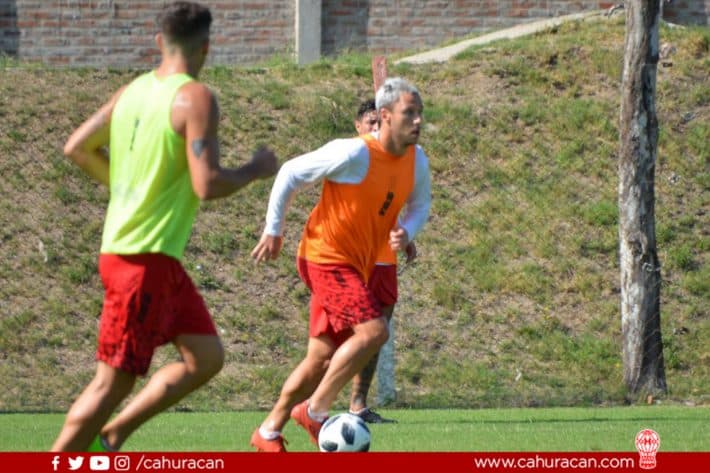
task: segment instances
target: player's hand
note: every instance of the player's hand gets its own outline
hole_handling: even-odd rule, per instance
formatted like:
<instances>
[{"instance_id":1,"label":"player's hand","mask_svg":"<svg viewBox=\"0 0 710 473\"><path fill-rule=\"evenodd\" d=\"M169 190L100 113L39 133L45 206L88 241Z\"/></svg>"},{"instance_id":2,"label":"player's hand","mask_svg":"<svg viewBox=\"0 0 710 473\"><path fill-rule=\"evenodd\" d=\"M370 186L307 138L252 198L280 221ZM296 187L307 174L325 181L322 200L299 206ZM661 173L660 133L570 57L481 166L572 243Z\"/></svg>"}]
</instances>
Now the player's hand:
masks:
<instances>
[{"instance_id":1,"label":"player's hand","mask_svg":"<svg viewBox=\"0 0 710 473\"><path fill-rule=\"evenodd\" d=\"M276 156L269 148L261 146L253 154L250 164L254 169L257 179L263 178L267 178L275 174L278 170L278 165Z\"/></svg>"},{"instance_id":2,"label":"player's hand","mask_svg":"<svg viewBox=\"0 0 710 473\"><path fill-rule=\"evenodd\" d=\"M416 259L418 255L416 246L414 242L412 241L407 244L405 249L406 259L406 263L409 263Z\"/></svg>"},{"instance_id":3,"label":"player's hand","mask_svg":"<svg viewBox=\"0 0 710 473\"><path fill-rule=\"evenodd\" d=\"M409 243L409 239L407 231L403 228L398 226L390 231L389 238L389 242L390 248L394 251L404 251Z\"/></svg>"},{"instance_id":4,"label":"player's hand","mask_svg":"<svg viewBox=\"0 0 710 473\"><path fill-rule=\"evenodd\" d=\"M270 235L264 233L256 246L251 253L251 257L254 259L256 264L258 264L262 261L272 259L276 259L278 256L282 247L283 241L283 237Z\"/></svg>"}]
</instances>

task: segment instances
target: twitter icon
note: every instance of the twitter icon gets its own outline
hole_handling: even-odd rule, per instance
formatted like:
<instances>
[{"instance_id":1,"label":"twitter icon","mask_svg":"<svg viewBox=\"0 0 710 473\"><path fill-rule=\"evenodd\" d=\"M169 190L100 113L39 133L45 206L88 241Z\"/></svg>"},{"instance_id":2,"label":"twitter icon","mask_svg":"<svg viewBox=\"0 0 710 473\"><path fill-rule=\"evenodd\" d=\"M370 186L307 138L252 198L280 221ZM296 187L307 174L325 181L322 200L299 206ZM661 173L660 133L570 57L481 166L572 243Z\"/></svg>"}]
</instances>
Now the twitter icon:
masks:
<instances>
[{"instance_id":1,"label":"twitter icon","mask_svg":"<svg viewBox=\"0 0 710 473\"><path fill-rule=\"evenodd\" d=\"M75 458L70 457L68 458L69 464L69 469L72 470L76 470L80 469L83 464L84 458L85 457L79 456Z\"/></svg>"}]
</instances>

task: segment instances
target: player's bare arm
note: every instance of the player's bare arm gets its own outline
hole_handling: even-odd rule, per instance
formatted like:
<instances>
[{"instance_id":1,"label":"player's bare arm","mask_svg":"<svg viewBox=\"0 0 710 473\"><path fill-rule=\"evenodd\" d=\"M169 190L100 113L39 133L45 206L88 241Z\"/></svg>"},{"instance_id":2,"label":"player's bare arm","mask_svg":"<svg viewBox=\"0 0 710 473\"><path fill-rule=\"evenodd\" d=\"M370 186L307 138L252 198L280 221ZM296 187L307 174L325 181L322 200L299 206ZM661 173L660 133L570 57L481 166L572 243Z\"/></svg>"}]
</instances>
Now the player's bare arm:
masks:
<instances>
[{"instance_id":1,"label":"player's bare arm","mask_svg":"<svg viewBox=\"0 0 710 473\"><path fill-rule=\"evenodd\" d=\"M109 182L109 156L106 148L109 144L111 115L114 107L124 88L121 88L102 106L90 117L84 122L71 134L64 147L63 153L85 171L90 176L96 180L108 186Z\"/></svg>"},{"instance_id":2,"label":"player's bare arm","mask_svg":"<svg viewBox=\"0 0 710 473\"><path fill-rule=\"evenodd\" d=\"M219 108L214 94L203 84L191 81L180 89L173 104L171 121L175 131L185 137L188 160L193 188L196 194L201 200L205 200L228 196L256 179L265 178L274 174L277 169L277 160L272 152L264 148L257 149L248 163L236 169L226 169L219 164L219 147L218 134Z\"/></svg>"}]
</instances>

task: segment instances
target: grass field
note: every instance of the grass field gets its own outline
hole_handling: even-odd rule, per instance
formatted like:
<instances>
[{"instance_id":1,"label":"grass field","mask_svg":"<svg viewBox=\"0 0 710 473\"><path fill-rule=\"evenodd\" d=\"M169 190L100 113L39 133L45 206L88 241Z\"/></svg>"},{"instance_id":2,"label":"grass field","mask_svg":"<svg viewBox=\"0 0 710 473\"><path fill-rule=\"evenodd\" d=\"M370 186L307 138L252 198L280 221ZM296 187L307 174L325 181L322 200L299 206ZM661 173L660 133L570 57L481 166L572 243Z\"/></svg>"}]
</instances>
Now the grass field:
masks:
<instances>
[{"instance_id":1,"label":"grass field","mask_svg":"<svg viewBox=\"0 0 710 473\"><path fill-rule=\"evenodd\" d=\"M572 452L615 451L635 451L634 438L640 430L650 428L659 433L662 451L709 451L710 443L707 428L710 423L710 408L651 406L646 407L508 409L460 410L381 410L383 414L398 420L397 424L371 425L372 440L371 451L568 451ZM264 412L243 411L212 413L168 413L158 416L136 432L125 444L124 451L249 451L248 443L251 433L264 417ZM49 448L63 421L62 414L1 414L0 419L0 451L43 451ZM314 447L307 441L306 434L290 421L284 432L290 451L313 451Z\"/></svg>"}]
</instances>

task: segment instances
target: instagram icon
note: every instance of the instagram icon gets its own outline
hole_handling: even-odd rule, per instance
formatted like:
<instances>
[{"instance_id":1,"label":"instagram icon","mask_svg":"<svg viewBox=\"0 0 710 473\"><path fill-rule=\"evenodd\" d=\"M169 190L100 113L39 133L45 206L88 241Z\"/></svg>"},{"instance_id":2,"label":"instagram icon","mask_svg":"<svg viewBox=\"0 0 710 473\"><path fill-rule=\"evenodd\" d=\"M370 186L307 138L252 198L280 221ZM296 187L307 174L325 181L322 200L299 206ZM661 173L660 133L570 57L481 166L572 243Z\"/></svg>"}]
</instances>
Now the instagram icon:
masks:
<instances>
[{"instance_id":1,"label":"instagram icon","mask_svg":"<svg viewBox=\"0 0 710 473\"><path fill-rule=\"evenodd\" d=\"M126 471L130 470L130 457L125 455L118 455L114 457L114 469L117 471Z\"/></svg>"}]
</instances>

